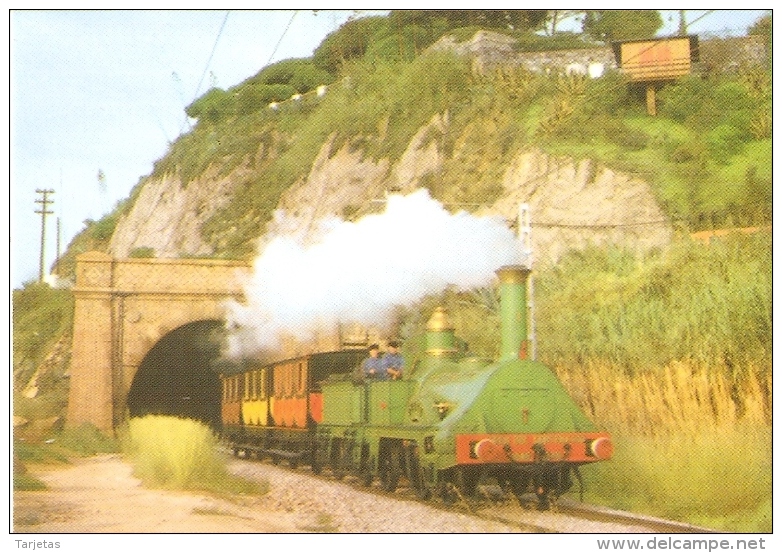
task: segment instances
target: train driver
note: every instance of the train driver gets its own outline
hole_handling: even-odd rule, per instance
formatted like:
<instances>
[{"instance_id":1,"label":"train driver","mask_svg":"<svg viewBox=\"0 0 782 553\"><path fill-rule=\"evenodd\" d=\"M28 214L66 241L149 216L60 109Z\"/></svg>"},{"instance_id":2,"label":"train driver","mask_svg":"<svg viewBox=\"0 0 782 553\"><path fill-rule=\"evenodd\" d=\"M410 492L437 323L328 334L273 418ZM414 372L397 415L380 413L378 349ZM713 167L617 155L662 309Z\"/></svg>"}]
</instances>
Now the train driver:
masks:
<instances>
[{"instance_id":1,"label":"train driver","mask_svg":"<svg viewBox=\"0 0 782 553\"><path fill-rule=\"evenodd\" d=\"M399 343L395 341L389 341L387 347L387 351L381 359L381 365L385 372L388 378L396 380L401 378L404 361L402 356L399 352Z\"/></svg>"},{"instance_id":2,"label":"train driver","mask_svg":"<svg viewBox=\"0 0 782 553\"><path fill-rule=\"evenodd\" d=\"M386 379L386 373L381 362L379 346L376 343L369 346L369 356L362 363L361 367L365 378L382 379Z\"/></svg>"}]
</instances>

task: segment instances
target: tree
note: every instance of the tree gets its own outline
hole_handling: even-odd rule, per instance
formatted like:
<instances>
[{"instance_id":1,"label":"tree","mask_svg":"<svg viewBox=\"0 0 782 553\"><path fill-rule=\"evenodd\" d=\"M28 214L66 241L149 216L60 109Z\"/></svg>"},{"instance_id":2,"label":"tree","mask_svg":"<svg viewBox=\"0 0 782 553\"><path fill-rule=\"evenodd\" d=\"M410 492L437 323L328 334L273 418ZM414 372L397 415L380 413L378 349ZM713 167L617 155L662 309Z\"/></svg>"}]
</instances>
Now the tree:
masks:
<instances>
[{"instance_id":1,"label":"tree","mask_svg":"<svg viewBox=\"0 0 782 553\"><path fill-rule=\"evenodd\" d=\"M374 17L366 17L348 21L337 30L326 37L314 52L312 60L315 66L333 74L337 73L343 63L349 60L363 57L372 39L377 39L389 34L388 21L386 17L376 16Z\"/></svg>"},{"instance_id":2,"label":"tree","mask_svg":"<svg viewBox=\"0 0 782 553\"><path fill-rule=\"evenodd\" d=\"M390 21L397 26L413 24L428 26L435 20L445 20L449 29L461 27L476 26L487 28L522 30L529 30L538 28L545 22L548 16L548 10L393 10L389 16Z\"/></svg>"},{"instance_id":3,"label":"tree","mask_svg":"<svg viewBox=\"0 0 782 553\"><path fill-rule=\"evenodd\" d=\"M658 10L586 10L583 26L583 32L598 40L609 42L620 40L628 40L652 38L663 25L663 21Z\"/></svg>"},{"instance_id":4,"label":"tree","mask_svg":"<svg viewBox=\"0 0 782 553\"><path fill-rule=\"evenodd\" d=\"M567 19L571 18L571 17L578 21L577 17L584 15L585 10L548 10L546 19L543 25L547 35L552 35L556 34L558 24Z\"/></svg>"},{"instance_id":5,"label":"tree","mask_svg":"<svg viewBox=\"0 0 782 553\"><path fill-rule=\"evenodd\" d=\"M748 35L758 35L767 36L771 35L772 31L772 19L771 15L764 15L753 24L748 30Z\"/></svg>"}]
</instances>

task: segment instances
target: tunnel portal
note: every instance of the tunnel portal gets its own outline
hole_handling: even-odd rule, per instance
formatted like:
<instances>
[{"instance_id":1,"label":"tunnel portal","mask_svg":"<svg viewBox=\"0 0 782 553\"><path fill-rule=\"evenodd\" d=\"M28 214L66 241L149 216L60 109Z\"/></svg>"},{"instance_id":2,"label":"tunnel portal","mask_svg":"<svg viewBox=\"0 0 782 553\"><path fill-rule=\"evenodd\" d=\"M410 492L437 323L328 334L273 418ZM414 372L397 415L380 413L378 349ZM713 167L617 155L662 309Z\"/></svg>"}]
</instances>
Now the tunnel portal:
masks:
<instances>
[{"instance_id":1,"label":"tunnel portal","mask_svg":"<svg viewBox=\"0 0 782 553\"><path fill-rule=\"evenodd\" d=\"M154 345L143 359L130 387L127 398L127 409L130 417L141 417L147 415L163 415L194 419L204 422L216 430L220 430L220 411L221 389L218 368L225 369L226 361L220 359L226 337L223 321L207 320L186 324L167 334Z\"/></svg>"}]
</instances>

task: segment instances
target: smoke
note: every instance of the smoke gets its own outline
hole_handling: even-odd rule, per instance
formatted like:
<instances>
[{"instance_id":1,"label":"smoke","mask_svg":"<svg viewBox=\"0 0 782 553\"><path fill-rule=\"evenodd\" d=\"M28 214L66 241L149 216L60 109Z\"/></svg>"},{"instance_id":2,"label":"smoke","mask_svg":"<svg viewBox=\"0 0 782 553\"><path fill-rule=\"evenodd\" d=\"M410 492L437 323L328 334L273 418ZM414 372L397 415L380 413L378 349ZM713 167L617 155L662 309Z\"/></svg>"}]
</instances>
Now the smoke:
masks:
<instances>
[{"instance_id":1,"label":"smoke","mask_svg":"<svg viewBox=\"0 0 782 553\"><path fill-rule=\"evenodd\" d=\"M368 326L385 327L395 307L409 305L428 295L441 292L450 286L463 290L489 285L500 266L520 262L521 248L515 236L501 217L476 217L463 211L451 214L424 189L406 196L396 195L388 197L385 212L366 216L355 222L333 219L323 222L317 230L317 239L306 240L293 234L277 235L270 239L255 262L252 277L245 287L246 304L231 303L228 310L228 327L233 330L229 343L233 356L276 348L282 335L290 335L306 341L319 329L333 329L337 323L357 323Z\"/></svg>"}]
</instances>

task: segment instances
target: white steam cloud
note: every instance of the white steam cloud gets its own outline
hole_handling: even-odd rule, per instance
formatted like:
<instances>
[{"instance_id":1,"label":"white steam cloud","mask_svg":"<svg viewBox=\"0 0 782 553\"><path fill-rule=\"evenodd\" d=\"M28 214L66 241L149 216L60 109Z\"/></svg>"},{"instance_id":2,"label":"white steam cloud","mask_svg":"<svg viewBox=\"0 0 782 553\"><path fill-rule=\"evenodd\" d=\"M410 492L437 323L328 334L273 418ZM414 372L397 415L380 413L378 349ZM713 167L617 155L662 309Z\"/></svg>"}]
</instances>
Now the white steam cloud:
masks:
<instances>
[{"instance_id":1,"label":"white steam cloud","mask_svg":"<svg viewBox=\"0 0 782 553\"><path fill-rule=\"evenodd\" d=\"M424 189L406 196L389 196L384 213L365 216L354 223L333 219L321 225L318 240L306 242L299 237L289 235L272 237L256 260L252 277L245 287L246 304L231 303L228 310L228 327L234 330L229 340L232 355L248 354L277 347L281 336L291 335L303 340L310 339L318 329L334 329L337 323L358 323L362 325L384 327L396 306L409 305L429 294L441 292L450 286L466 290L490 284L498 267L521 261L521 248L515 236L501 217L478 217L462 211L452 215Z\"/></svg>"}]
</instances>

